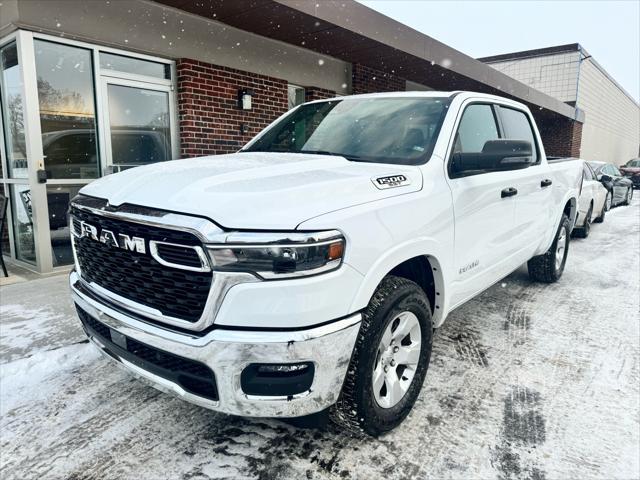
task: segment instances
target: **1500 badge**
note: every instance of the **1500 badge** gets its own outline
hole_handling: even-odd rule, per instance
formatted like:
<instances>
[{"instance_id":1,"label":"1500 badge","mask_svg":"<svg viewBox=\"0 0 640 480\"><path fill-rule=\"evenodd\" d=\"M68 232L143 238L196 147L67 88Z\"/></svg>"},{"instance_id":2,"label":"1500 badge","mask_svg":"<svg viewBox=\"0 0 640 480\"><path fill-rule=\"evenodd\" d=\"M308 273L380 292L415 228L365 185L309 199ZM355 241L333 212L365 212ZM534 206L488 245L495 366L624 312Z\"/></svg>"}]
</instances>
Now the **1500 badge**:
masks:
<instances>
[{"instance_id":1,"label":"1500 badge","mask_svg":"<svg viewBox=\"0 0 640 480\"><path fill-rule=\"evenodd\" d=\"M371 180L378 189L384 189L398 187L407 185L411 184L407 177L401 174L396 175L392 175L381 177L376 177Z\"/></svg>"}]
</instances>

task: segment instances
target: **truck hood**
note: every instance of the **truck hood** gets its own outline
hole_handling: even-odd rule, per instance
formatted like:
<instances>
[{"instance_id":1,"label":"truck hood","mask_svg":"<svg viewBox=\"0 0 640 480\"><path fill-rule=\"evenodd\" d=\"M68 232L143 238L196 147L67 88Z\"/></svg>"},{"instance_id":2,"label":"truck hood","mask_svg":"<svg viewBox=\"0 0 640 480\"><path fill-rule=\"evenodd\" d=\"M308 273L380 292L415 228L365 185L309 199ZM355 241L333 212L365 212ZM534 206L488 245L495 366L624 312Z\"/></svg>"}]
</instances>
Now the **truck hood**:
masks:
<instances>
[{"instance_id":1,"label":"truck hood","mask_svg":"<svg viewBox=\"0 0 640 480\"><path fill-rule=\"evenodd\" d=\"M126 203L207 217L223 227L230 229L273 229L292 230L305 220L333 211L356 205L417 191L422 188L422 176L419 167L357 162L350 161L340 156L281 153L248 152L165 162L135 168L104 177L84 187L79 193L108 200L111 205L118 206ZM376 186L374 179L402 174L407 180L404 185L381 189Z\"/></svg>"}]
</instances>

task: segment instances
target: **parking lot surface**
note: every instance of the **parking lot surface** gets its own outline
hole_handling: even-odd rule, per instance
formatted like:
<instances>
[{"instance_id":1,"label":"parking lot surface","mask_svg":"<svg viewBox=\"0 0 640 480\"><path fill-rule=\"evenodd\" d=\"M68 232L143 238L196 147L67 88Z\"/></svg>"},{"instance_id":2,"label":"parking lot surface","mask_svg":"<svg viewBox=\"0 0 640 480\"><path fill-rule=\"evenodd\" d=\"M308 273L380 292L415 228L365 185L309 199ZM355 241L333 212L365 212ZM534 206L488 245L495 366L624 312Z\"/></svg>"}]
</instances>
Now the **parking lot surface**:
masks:
<instances>
[{"instance_id":1,"label":"parking lot surface","mask_svg":"<svg viewBox=\"0 0 640 480\"><path fill-rule=\"evenodd\" d=\"M87 343L70 304L66 275L46 278L0 288L0 477L4 479L51 478L86 479L210 479L243 478L275 479L324 478L544 479L635 478L640 477L640 291L640 202L635 199L632 206L617 208L608 213L604 224L594 224L589 239L572 241L566 270L559 284L531 284L523 267L456 311L436 333L431 365L420 397L412 413L398 429L378 439L351 438L330 427L323 430L302 430L276 420L231 417L200 408L159 392L117 368Z\"/></svg>"}]
</instances>

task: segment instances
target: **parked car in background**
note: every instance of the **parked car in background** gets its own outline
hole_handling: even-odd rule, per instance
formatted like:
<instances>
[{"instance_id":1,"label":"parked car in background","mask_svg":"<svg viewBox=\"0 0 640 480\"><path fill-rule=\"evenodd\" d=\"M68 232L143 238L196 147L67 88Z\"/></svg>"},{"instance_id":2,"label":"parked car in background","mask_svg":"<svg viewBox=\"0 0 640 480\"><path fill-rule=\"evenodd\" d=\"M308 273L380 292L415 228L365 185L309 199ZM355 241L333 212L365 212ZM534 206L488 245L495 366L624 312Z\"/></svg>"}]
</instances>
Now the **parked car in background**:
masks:
<instances>
[{"instance_id":1,"label":"parked car in background","mask_svg":"<svg viewBox=\"0 0 640 480\"><path fill-rule=\"evenodd\" d=\"M598 223L604 222L605 212L609 209L611 196L608 190L597 178L597 176L591 167L587 162L583 162L583 184L578 203L578 210L576 222L573 232L575 236L582 238L588 237L592 221Z\"/></svg>"},{"instance_id":2,"label":"parked car in background","mask_svg":"<svg viewBox=\"0 0 640 480\"><path fill-rule=\"evenodd\" d=\"M606 187L610 194L610 199L606 199L610 208L619 205L628 205L631 201L633 194L633 184L631 180L625 177L615 165L611 163L593 161L587 162L592 168L596 175L598 180Z\"/></svg>"},{"instance_id":3,"label":"parked car in background","mask_svg":"<svg viewBox=\"0 0 640 480\"><path fill-rule=\"evenodd\" d=\"M625 164L619 167L620 172L624 175L631 179L634 188L640 188L640 158L635 158L630 160Z\"/></svg>"}]
</instances>

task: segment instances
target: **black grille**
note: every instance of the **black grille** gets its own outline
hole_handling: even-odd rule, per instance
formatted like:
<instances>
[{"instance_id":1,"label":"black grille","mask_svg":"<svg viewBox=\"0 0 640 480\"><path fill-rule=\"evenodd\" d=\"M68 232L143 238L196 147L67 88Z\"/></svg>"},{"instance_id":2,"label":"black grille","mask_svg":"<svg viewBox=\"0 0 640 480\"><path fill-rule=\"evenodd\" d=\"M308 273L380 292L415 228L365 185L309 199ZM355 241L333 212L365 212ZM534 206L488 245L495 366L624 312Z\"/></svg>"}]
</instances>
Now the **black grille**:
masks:
<instances>
[{"instance_id":1,"label":"black grille","mask_svg":"<svg viewBox=\"0 0 640 480\"><path fill-rule=\"evenodd\" d=\"M111 331L108 327L89 315L86 311L76 306L79 317L85 328L89 334L97 337L110 352L156 375L178 384L188 392L213 400L218 400L215 377L211 369L204 364L169 353L139 342L129 337L123 336L126 340L126 348L113 342L111 338Z\"/></svg>"},{"instance_id":2,"label":"black grille","mask_svg":"<svg viewBox=\"0 0 640 480\"><path fill-rule=\"evenodd\" d=\"M86 237L82 238L74 237L77 257L83 279L88 282L92 282L112 292L141 304L157 309L163 314L193 322L197 321L202 314L211 285L212 277L211 272L195 272L162 265L149 255L113 247ZM77 209L72 207L72 212L75 232L79 232L79 220L104 229L108 229L117 235L121 233L146 239L188 245L200 245L199 239L190 233L160 228L108 218ZM165 249L162 258L169 260L169 256L177 263L196 266L192 256L197 255L193 249L177 249L173 247ZM148 242L145 250L149 252Z\"/></svg>"}]
</instances>

